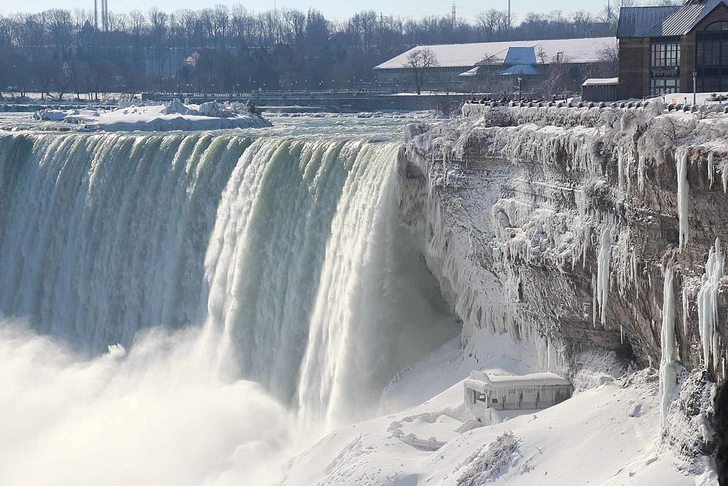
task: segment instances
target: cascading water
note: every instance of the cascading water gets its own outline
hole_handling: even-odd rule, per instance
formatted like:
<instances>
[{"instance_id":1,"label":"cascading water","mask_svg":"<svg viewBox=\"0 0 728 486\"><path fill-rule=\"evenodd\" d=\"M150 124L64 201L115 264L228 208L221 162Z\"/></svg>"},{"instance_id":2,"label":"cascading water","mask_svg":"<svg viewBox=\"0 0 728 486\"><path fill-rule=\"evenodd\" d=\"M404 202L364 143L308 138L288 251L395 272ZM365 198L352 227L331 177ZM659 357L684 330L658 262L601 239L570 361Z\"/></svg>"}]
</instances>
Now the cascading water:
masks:
<instances>
[{"instance_id":1,"label":"cascading water","mask_svg":"<svg viewBox=\"0 0 728 486\"><path fill-rule=\"evenodd\" d=\"M174 134L156 135L23 134L0 136L0 309L6 320L1 322L0 353L3 363L18 363L11 371L0 366L0 379L11 379L13 395L31 403L39 389L51 396L60 388L54 376L66 374L81 384L89 380L88 391L77 397L63 395L57 406L30 416L12 437L32 437L27 448L18 446L7 457L27 457L0 479L14 485L33 477L35 451L53 446L43 439L47 427L87 427L90 422L69 411L96 408L105 416L133 417L128 408L160 401L171 406L171 396L193 404L161 421L180 424L194 415L221 416L211 428L225 430L227 419L250 422L232 429L226 443L236 451L220 451L222 465L211 469L216 478L230 480L251 461L265 465L268 456L278 456L289 440L281 425L288 420L285 409L295 412L299 423L319 431L375 413L380 393L395 373L452 337L458 330L407 229L399 221L399 195L393 166L399 144L354 137ZM179 453L181 464L171 461L165 468L195 469L185 481L162 479L158 483L200 484L206 467ZM43 362L44 379L32 384L16 382L17 369L29 374L31 362ZM235 407L261 409L265 428L255 429L255 414L232 414L224 396L238 401ZM49 341L6 319L28 321L37 332L61 338L70 348ZM92 357L117 342L124 346L97 358L79 358L77 351ZM184 437L205 447L212 435ZM120 474L119 485L139 478ZM0 397L0 413L10 404Z\"/></svg>"},{"instance_id":2,"label":"cascading water","mask_svg":"<svg viewBox=\"0 0 728 486\"><path fill-rule=\"evenodd\" d=\"M0 313L30 317L37 330L61 337L77 349L98 352L110 344L129 344L140 327L159 325L176 329L195 321L201 287L202 257L214 221L215 207L232 170L251 140L244 138L214 138L208 135L129 136L109 135L22 135L1 137L0 154L4 176L0 190L3 203L0 237Z\"/></svg>"}]
</instances>

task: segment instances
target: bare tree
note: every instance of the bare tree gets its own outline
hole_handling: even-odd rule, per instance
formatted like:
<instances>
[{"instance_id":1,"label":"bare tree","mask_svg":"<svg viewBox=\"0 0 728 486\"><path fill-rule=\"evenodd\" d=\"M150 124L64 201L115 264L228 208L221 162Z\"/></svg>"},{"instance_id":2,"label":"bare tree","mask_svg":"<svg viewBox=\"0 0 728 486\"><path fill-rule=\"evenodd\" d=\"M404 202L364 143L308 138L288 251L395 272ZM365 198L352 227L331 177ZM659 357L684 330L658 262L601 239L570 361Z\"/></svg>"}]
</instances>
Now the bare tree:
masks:
<instances>
[{"instance_id":1,"label":"bare tree","mask_svg":"<svg viewBox=\"0 0 728 486\"><path fill-rule=\"evenodd\" d=\"M421 94L421 90L423 85L427 70L438 65L438 61L434 52L431 48L426 47L424 48L418 48L412 51L407 57L407 61L406 66L410 68L414 79L417 95Z\"/></svg>"},{"instance_id":2,"label":"bare tree","mask_svg":"<svg viewBox=\"0 0 728 486\"><path fill-rule=\"evenodd\" d=\"M619 55L618 44L614 43L613 45L606 46L598 51L598 56L600 61L606 64L605 71L599 74L605 76L616 76L618 72L619 60Z\"/></svg>"}]
</instances>

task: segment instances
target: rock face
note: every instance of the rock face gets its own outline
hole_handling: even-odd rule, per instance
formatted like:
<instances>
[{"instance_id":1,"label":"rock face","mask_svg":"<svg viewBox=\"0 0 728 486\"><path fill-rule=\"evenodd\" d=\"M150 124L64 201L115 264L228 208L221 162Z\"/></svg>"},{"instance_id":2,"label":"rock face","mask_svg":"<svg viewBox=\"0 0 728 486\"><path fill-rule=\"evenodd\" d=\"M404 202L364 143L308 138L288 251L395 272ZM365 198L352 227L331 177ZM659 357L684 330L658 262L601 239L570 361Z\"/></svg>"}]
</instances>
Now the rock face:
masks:
<instances>
[{"instance_id":1,"label":"rock face","mask_svg":"<svg viewBox=\"0 0 728 486\"><path fill-rule=\"evenodd\" d=\"M485 328L537 343L544 368L571 374L580 350L593 347L606 348L635 359L639 366L660 364L664 282L667 267L672 267L674 300L674 333L680 362L690 369L707 369L717 381L725 377L728 302L726 298L721 241L728 241L728 142L728 117L719 113L667 114L654 105L635 109L599 109L472 107L458 120L441 125L409 127L409 141L399 155L399 179L403 193L401 204L406 222L427 241L426 258L464 322L464 338L477 329Z\"/></svg>"}]
</instances>

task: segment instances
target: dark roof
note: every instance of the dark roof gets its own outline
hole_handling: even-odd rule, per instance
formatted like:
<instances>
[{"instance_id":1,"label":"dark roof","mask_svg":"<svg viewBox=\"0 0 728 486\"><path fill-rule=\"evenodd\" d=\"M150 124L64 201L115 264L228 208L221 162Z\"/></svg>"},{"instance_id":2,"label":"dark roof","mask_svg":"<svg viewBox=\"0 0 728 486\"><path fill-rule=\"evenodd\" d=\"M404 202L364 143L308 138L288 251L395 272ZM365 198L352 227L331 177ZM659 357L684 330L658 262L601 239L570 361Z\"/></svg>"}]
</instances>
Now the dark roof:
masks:
<instances>
[{"instance_id":1,"label":"dark roof","mask_svg":"<svg viewBox=\"0 0 728 486\"><path fill-rule=\"evenodd\" d=\"M679 36L687 34L701 21L720 4L728 5L728 0L705 0L701 2L694 1L682 6L664 7L621 7L617 34L617 38L630 37L656 37Z\"/></svg>"},{"instance_id":2,"label":"dark roof","mask_svg":"<svg viewBox=\"0 0 728 486\"><path fill-rule=\"evenodd\" d=\"M648 33L647 37L676 36L683 35L690 31L697 22L698 18L705 9L705 5L686 5L654 26L654 28Z\"/></svg>"},{"instance_id":3,"label":"dark roof","mask_svg":"<svg viewBox=\"0 0 728 486\"><path fill-rule=\"evenodd\" d=\"M680 9L680 6L647 6L645 7L621 7L618 24L617 33L617 38L634 37L647 37L649 33L655 26Z\"/></svg>"}]
</instances>

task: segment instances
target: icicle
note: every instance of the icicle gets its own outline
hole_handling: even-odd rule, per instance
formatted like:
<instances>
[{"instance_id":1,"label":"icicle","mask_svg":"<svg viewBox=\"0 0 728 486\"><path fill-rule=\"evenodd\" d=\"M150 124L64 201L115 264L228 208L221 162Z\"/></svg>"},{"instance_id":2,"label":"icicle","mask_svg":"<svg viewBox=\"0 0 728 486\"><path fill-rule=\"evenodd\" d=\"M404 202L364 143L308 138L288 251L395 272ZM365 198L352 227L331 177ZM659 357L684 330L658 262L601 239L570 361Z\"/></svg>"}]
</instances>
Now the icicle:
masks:
<instances>
[{"instance_id":1,"label":"icicle","mask_svg":"<svg viewBox=\"0 0 728 486\"><path fill-rule=\"evenodd\" d=\"M668 266L665 271L665 277L663 291L663 317L661 335L660 389L661 409L661 428L665 430L666 418L669 407L676 395L677 381L677 369L676 362L678 358L675 337L675 315L673 281L673 271L671 266Z\"/></svg>"},{"instance_id":2,"label":"icicle","mask_svg":"<svg viewBox=\"0 0 728 486\"><path fill-rule=\"evenodd\" d=\"M643 154L638 154L638 188L640 192L644 192L645 165L645 162Z\"/></svg>"},{"instance_id":3,"label":"icicle","mask_svg":"<svg viewBox=\"0 0 728 486\"><path fill-rule=\"evenodd\" d=\"M727 161L723 161L721 165L721 176L723 187L724 193L728 193L728 163Z\"/></svg>"},{"instance_id":4,"label":"icicle","mask_svg":"<svg viewBox=\"0 0 728 486\"><path fill-rule=\"evenodd\" d=\"M632 282L634 283L635 297L636 299L637 297L639 292L639 288L637 282L638 282L637 278L638 272L637 263L637 259L633 252L632 257Z\"/></svg>"},{"instance_id":5,"label":"icicle","mask_svg":"<svg viewBox=\"0 0 728 486\"><path fill-rule=\"evenodd\" d=\"M618 151L618 189L621 195L624 191L624 181L625 157L624 150L620 148Z\"/></svg>"},{"instance_id":6,"label":"icicle","mask_svg":"<svg viewBox=\"0 0 728 486\"><path fill-rule=\"evenodd\" d=\"M670 265L665 271L665 278L663 290L663 317L661 338L662 340L662 350L663 362L670 361L676 361L678 358L677 353L677 349L675 345L675 312L673 282L673 270Z\"/></svg>"},{"instance_id":7,"label":"icicle","mask_svg":"<svg viewBox=\"0 0 728 486\"><path fill-rule=\"evenodd\" d=\"M688 291L687 287L683 286L682 291L682 295L683 327L683 331L685 336L687 336L689 331L688 326L689 298Z\"/></svg>"},{"instance_id":8,"label":"icicle","mask_svg":"<svg viewBox=\"0 0 728 486\"><path fill-rule=\"evenodd\" d=\"M688 243L688 200L689 186L687 178L688 152L686 148L680 148L676 154L677 162L677 181L678 185L677 198L679 225L679 245L680 251Z\"/></svg>"},{"instance_id":9,"label":"icicle","mask_svg":"<svg viewBox=\"0 0 728 486\"><path fill-rule=\"evenodd\" d=\"M444 146L442 149L443 164L444 178L445 187L446 186L448 186L449 179L449 175L447 165L447 156Z\"/></svg>"},{"instance_id":10,"label":"icicle","mask_svg":"<svg viewBox=\"0 0 728 486\"><path fill-rule=\"evenodd\" d=\"M623 346L624 342L624 333L623 326L620 322L620 342Z\"/></svg>"},{"instance_id":11,"label":"icicle","mask_svg":"<svg viewBox=\"0 0 728 486\"><path fill-rule=\"evenodd\" d=\"M610 276L610 272L611 228L607 227L602 231L602 237L601 246L598 259L597 268L597 299L600 311L600 318L602 326L606 326L606 308L609 290Z\"/></svg>"},{"instance_id":12,"label":"icicle","mask_svg":"<svg viewBox=\"0 0 728 486\"><path fill-rule=\"evenodd\" d=\"M712 152L708 154L707 165L708 177L709 183L709 187L712 188L714 180L714 153Z\"/></svg>"},{"instance_id":13,"label":"icicle","mask_svg":"<svg viewBox=\"0 0 728 486\"><path fill-rule=\"evenodd\" d=\"M582 268L586 268L586 257L588 249L591 236L591 227L588 223L584 227L583 245L582 252Z\"/></svg>"},{"instance_id":14,"label":"icicle","mask_svg":"<svg viewBox=\"0 0 728 486\"><path fill-rule=\"evenodd\" d=\"M703 353L704 366L709 369L711 362L711 358L715 356L715 351L717 338L716 329L718 305L717 299L721 280L723 276L725 255L722 251L720 239L716 239L714 248L711 248L705 267L705 273L702 279L702 284L697 296L699 329Z\"/></svg>"},{"instance_id":15,"label":"icicle","mask_svg":"<svg viewBox=\"0 0 728 486\"><path fill-rule=\"evenodd\" d=\"M549 338L547 336L547 371L551 371L551 343Z\"/></svg>"},{"instance_id":16,"label":"icicle","mask_svg":"<svg viewBox=\"0 0 728 486\"><path fill-rule=\"evenodd\" d=\"M597 307L597 276L594 274L592 274L592 279L593 301L592 305L593 323L593 327L597 328L596 327Z\"/></svg>"}]
</instances>

